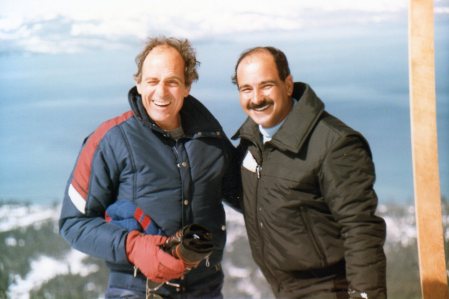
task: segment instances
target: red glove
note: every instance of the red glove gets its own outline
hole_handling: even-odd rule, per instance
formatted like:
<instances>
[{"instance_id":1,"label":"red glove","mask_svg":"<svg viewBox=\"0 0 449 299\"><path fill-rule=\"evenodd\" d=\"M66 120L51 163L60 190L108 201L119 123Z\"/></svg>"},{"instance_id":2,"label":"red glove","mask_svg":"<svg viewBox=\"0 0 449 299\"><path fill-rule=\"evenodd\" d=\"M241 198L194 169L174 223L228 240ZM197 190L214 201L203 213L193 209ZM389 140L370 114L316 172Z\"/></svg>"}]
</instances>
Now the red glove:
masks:
<instances>
[{"instance_id":1,"label":"red glove","mask_svg":"<svg viewBox=\"0 0 449 299\"><path fill-rule=\"evenodd\" d=\"M163 244L168 237L157 235L148 235L142 234L137 231L132 231L127 235L126 246L126 251L129 261L135 265L147 278L155 282L162 283L182 276L186 270L183 262L180 260L163 251L159 246Z\"/></svg>"}]
</instances>

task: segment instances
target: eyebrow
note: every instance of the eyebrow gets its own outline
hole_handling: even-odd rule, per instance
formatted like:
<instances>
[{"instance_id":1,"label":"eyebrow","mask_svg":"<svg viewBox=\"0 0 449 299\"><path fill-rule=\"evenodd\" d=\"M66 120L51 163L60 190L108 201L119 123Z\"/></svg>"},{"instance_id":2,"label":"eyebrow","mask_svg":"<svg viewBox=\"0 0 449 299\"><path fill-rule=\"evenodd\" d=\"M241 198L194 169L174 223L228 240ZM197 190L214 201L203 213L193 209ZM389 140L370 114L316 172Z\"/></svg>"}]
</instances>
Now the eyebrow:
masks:
<instances>
[{"instance_id":1,"label":"eyebrow","mask_svg":"<svg viewBox=\"0 0 449 299\"><path fill-rule=\"evenodd\" d=\"M184 81L181 77L177 76L172 76L164 78L161 80L159 77L155 76L147 76L149 77L144 77L142 80L146 81L156 79L156 80L165 81L176 80L182 83L184 83Z\"/></svg>"},{"instance_id":2,"label":"eyebrow","mask_svg":"<svg viewBox=\"0 0 449 299\"><path fill-rule=\"evenodd\" d=\"M263 81L258 84L259 85L271 84L275 84L278 82L275 80L265 80L267 81Z\"/></svg>"},{"instance_id":3,"label":"eyebrow","mask_svg":"<svg viewBox=\"0 0 449 299\"><path fill-rule=\"evenodd\" d=\"M172 80L176 79L175 80L181 81L179 82L184 82L184 81L181 77L175 76L171 76L169 77L164 79L164 81Z\"/></svg>"},{"instance_id":4,"label":"eyebrow","mask_svg":"<svg viewBox=\"0 0 449 299\"><path fill-rule=\"evenodd\" d=\"M264 81L263 81L257 84L258 86L262 86L268 84L275 84L278 82L275 80L266 80ZM239 91L242 88L247 87L251 87L251 85L249 84L244 84L239 86Z\"/></svg>"},{"instance_id":5,"label":"eyebrow","mask_svg":"<svg viewBox=\"0 0 449 299\"><path fill-rule=\"evenodd\" d=\"M247 87L251 88L251 85L247 84L242 84L244 85L239 85L238 88L240 90Z\"/></svg>"}]
</instances>

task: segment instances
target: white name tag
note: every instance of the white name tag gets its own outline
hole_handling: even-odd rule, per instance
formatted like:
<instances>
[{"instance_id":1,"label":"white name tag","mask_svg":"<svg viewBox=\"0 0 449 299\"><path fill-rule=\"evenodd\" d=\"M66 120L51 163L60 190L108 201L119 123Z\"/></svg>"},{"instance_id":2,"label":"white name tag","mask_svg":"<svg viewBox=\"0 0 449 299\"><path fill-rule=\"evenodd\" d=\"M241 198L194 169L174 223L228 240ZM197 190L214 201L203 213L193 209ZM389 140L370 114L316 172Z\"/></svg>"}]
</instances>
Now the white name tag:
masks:
<instances>
[{"instance_id":1,"label":"white name tag","mask_svg":"<svg viewBox=\"0 0 449 299\"><path fill-rule=\"evenodd\" d=\"M255 173L258 165L252 154L248 151L243 161L243 167L244 167L250 171Z\"/></svg>"}]
</instances>

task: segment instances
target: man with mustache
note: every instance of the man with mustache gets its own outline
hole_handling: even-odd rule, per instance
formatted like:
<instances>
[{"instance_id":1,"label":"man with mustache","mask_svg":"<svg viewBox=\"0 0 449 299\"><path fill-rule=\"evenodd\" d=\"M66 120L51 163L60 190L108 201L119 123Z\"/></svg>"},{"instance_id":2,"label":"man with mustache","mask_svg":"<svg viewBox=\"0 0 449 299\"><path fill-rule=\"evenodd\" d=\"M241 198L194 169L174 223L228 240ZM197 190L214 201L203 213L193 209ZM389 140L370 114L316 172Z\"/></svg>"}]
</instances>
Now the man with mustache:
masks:
<instances>
[{"instance_id":1,"label":"man with mustache","mask_svg":"<svg viewBox=\"0 0 449 299\"><path fill-rule=\"evenodd\" d=\"M240 182L237 163L233 164L234 148L225 135L219 123L201 103L189 94L192 82L198 79L197 69L198 63L195 53L188 40L162 37L150 39L136 60L138 68L135 78L136 85L127 93L131 110L100 125L85 141L68 182L60 218L60 233L73 247L92 256L105 260L110 270L105 298L147 298L148 282L165 283L160 288L151 290L151 298L158 296L173 298L222 298L223 273L220 264L226 239L226 226L222 199L238 198ZM163 251L161 247L167 239L188 224L198 224L208 229L212 234L214 250L210 256L197 267L188 272L184 262ZM135 229L128 231L131 219L114 219L110 222L105 219L109 211L114 211L114 215L133 215L141 226L133 224ZM147 226L153 233L148 233Z\"/></svg>"},{"instance_id":2,"label":"man with mustache","mask_svg":"<svg viewBox=\"0 0 449 299\"><path fill-rule=\"evenodd\" d=\"M324 105L307 83L294 83L284 52L272 47L256 47L242 53L235 67L233 82L237 85L242 109L249 116L233 138L240 138L239 148L242 159L241 171L243 188L242 206L250 245L253 257L265 276L277 298L386 298L386 263L383 247L386 231L385 221L375 215L377 200L373 187L375 175L370 148L364 137L324 110Z\"/></svg>"}]
</instances>

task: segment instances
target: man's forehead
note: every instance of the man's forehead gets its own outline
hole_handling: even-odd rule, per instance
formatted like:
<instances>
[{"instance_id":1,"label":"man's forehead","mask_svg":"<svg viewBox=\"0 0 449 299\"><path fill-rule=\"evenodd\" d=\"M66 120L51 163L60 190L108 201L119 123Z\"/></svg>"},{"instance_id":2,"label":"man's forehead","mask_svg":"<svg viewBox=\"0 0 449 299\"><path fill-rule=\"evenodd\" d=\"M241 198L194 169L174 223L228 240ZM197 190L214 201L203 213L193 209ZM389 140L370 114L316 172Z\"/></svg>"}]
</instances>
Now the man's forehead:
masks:
<instances>
[{"instance_id":1,"label":"man's forehead","mask_svg":"<svg viewBox=\"0 0 449 299\"><path fill-rule=\"evenodd\" d=\"M248 62L256 60L270 61L274 61L274 59L272 55L268 50L264 49L258 49L248 54L243 58L241 62L245 62L244 61Z\"/></svg>"},{"instance_id":2,"label":"man's forehead","mask_svg":"<svg viewBox=\"0 0 449 299\"><path fill-rule=\"evenodd\" d=\"M145 61L151 60L154 58L162 59L161 58L176 60L176 63L184 63L184 61L180 53L174 48L168 45L159 45L154 48L149 52L145 58Z\"/></svg>"},{"instance_id":3,"label":"man's forehead","mask_svg":"<svg viewBox=\"0 0 449 299\"><path fill-rule=\"evenodd\" d=\"M276 68L276 66L273 58L271 54L266 52L265 53L261 52L251 54L244 58L240 63L237 69L237 72L248 67L252 65L257 65L265 67L274 68Z\"/></svg>"},{"instance_id":4,"label":"man's forehead","mask_svg":"<svg viewBox=\"0 0 449 299\"><path fill-rule=\"evenodd\" d=\"M179 53L177 55L177 50L173 48L169 47L164 47L164 49L154 49L149 53L145 59L142 69L142 79L145 80L156 78L160 79L164 77L164 80L172 79L176 79L184 82L185 78L184 69L184 61ZM153 50L157 50L154 53Z\"/></svg>"},{"instance_id":5,"label":"man's forehead","mask_svg":"<svg viewBox=\"0 0 449 299\"><path fill-rule=\"evenodd\" d=\"M156 52L159 51L163 52L167 51L171 51L172 50L177 51L173 46L166 44L161 44L156 46L152 49L151 49L150 53L154 51Z\"/></svg>"},{"instance_id":6,"label":"man's forehead","mask_svg":"<svg viewBox=\"0 0 449 299\"><path fill-rule=\"evenodd\" d=\"M246 57L240 62L238 67L237 69L237 73L238 73L244 70L252 69L256 68L257 69L263 68L264 69L276 69L276 65L274 59L270 53L265 53L259 52L257 53L251 54Z\"/></svg>"}]
</instances>

